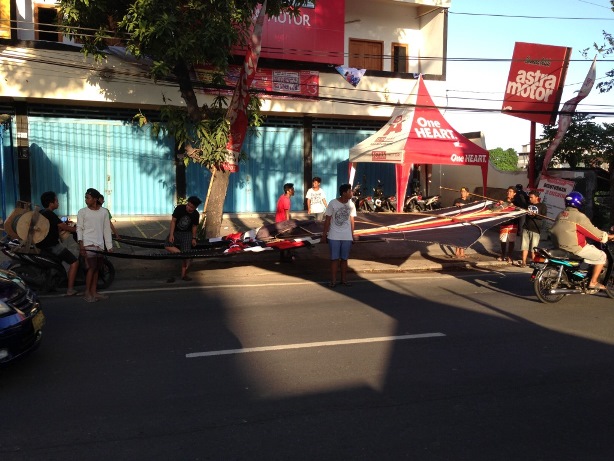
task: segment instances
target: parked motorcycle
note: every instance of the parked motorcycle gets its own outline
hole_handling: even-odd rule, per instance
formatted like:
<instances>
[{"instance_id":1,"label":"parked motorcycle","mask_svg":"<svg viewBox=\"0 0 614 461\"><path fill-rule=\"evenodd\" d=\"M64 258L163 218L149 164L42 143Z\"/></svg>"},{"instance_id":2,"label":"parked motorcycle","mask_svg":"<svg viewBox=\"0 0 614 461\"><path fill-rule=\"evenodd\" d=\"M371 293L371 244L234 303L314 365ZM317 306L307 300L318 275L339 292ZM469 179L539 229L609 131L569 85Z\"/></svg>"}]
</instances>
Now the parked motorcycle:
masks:
<instances>
[{"instance_id":1,"label":"parked motorcycle","mask_svg":"<svg viewBox=\"0 0 614 461\"><path fill-rule=\"evenodd\" d=\"M406 198L404 206L404 211L409 212L418 212L431 211L442 207L441 203L441 199L440 195L436 195L425 197L424 198L420 192L416 190L411 195Z\"/></svg>"},{"instance_id":2,"label":"parked motorcycle","mask_svg":"<svg viewBox=\"0 0 614 461\"><path fill-rule=\"evenodd\" d=\"M419 212L424 211L423 207L424 203L422 196L418 191L414 191L412 194L406 197L403 210L405 212Z\"/></svg>"},{"instance_id":3,"label":"parked motorcycle","mask_svg":"<svg viewBox=\"0 0 614 461\"><path fill-rule=\"evenodd\" d=\"M591 266L584 263L582 259L573 254L561 249L555 249L535 248L532 266L533 270L531 277L534 290L539 300L544 303L557 303L567 295L580 294L595 294L599 291L589 288ZM607 256L607 264L600 277L600 283L606 286L605 292L609 298L614 298L614 276L613 272L614 250L614 243L608 242L602 246Z\"/></svg>"},{"instance_id":4,"label":"parked motorcycle","mask_svg":"<svg viewBox=\"0 0 614 461\"><path fill-rule=\"evenodd\" d=\"M57 287L67 287L67 273L61 260L49 252L29 253L17 251L21 245L19 240L5 240L0 243L0 250L12 260L5 261L2 268L10 270L16 273L29 285L36 290L41 292L54 291ZM109 259L104 255L102 265L99 269L97 289L107 289L112 283L115 276L115 268ZM79 255L79 265L75 285L84 285L86 272L84 258Z\"/></svg>"},{"instance_id":5,"label":"parked motorcycle","mask_svg":"<svg viewBox=\"0 0 614 461\"><path fill-rule=\"evenodd\" d=\"M424 204L424 210L427 211L431 211L436 209L440 209L442 207L441 203L441 199L440 195L432 195L434 196L429 196L425 198L423 198Z\"/></svg>"},{"instance_id":6,"label":"parked motorcycle","mask_svg":"<svg viewBox=\"0 0 614 461\"><path fill-rule=\"evenodd\" d=\"M377 180L377 184L374 190L373 199L375 207L374 211L381 212L392 212L396 211L396 196L386 196L384 193L384 187L380 180Z\"/></svg>"},{"instance_id":7,"label":"parked motorcycle","mask_svg":"<svg viewBox=\"0 0 614 461\"><path fill-rule=\"evenodd\" d=\"M357 183L352 190L353 190L353 194L352 199L358 212L371 212L375 211L375 206L374 201L372 196L363 196L362 192L363 190L360 183Z\"/></svg>"}]
</instances>

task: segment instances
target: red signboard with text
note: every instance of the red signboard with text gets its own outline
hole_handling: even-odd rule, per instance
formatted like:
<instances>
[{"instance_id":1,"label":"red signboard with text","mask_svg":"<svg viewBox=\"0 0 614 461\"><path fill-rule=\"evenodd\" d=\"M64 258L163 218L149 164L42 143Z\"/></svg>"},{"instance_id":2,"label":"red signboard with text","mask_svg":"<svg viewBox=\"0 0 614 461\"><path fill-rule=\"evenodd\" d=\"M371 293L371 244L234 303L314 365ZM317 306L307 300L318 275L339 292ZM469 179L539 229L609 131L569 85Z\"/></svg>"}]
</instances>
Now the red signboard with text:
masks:
<instances>
[{"instance_id":1,"label":"red signboard with text","mask_svg":"<svg viewBox=\"0 0 614 461\"><path fill-rule=\"evenodd\" d=\"M538 123L552 125L555 121L571 52L571 48L520 42L516 42L501 112Z\"/></svg>"},{"instance_id":2,"label":"red signboard with text","mask_svg":"<svg viewBox=\"0 0 614 461\"><path fill-rule=\"evenodd\" d=\"M300 9L300 13L296 18L284 13L277 17L267 17L263 28L261 58L332 64L344 64L344 36L345 0L320 0L316 4L310 3Z\"/></svg>"}]
</instances>

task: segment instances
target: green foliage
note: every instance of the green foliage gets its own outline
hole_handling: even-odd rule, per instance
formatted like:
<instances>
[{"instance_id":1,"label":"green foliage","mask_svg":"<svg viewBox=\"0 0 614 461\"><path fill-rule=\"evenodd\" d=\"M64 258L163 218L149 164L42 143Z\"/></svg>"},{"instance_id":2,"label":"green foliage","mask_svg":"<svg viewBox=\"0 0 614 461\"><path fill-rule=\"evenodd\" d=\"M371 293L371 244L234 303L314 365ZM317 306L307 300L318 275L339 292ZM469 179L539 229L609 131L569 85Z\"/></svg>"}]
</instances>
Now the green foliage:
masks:
<instances>
[{"instance_id":1,"label":"green foliage","mask_svg":"<svg viewBox=\"0 0 614 461\"><path fill-rule=\"evenodd\" d=\"M499 170L506 171L516 171L518 168L518 154L514 149L510 148L504 150L499 147L488 151L490 152L490 160Z\"/></svg>"},{"instance_id":2,"label":"green foliage","mask_svg":"<svg viewBox=\"0 0 614 461\"><path fill-rule=\"evenodd\" d=\"M553 157L553 161L554 165L567 163L572 169L581 164L588 165L593 165L602 153L604 140L603 133L603 128L592 121L594 117L586 114L576 113L572 117L572 121L565 135L556 150ZM536 156L543 157L548 147L556 135L558 126L548 125L544 128L536 148Z\"/></svg>"},{"instance_id":3,"label":"green foliage","mask_svg":"<svg viewBox=\"0 0 614 461\"><path fill-rule=\"evenodd\" d=\"M226 97L219 97L209 106L198 106L190 71L194 64L208 64L214 67L213 87L220 84L230 59L233 46L245 45L251 31L255 8L262 0L95 0L59 0L62 33L83 43L83 51L104 60L104 49L108 43L121 43L134 57L146 59L153 79L173 79L178 81L182 96L186 104L185 108L166 106L161 109L162 124L154 124L152 132L156 136L162 133L174 136L179 148L187 147L187 157L208 168L213 168L225 159L225 148L230 128L225 120L227 105ZM299 7L305 4L307 0L268 0L267 14L274 16L282 12L299 15ZM259 112L260 102L252 97L248 114L250 126L259 126L264 120ZM135 122L142 126L149 121L141 114L136 114Z\"/></svg>"}]
</instances>

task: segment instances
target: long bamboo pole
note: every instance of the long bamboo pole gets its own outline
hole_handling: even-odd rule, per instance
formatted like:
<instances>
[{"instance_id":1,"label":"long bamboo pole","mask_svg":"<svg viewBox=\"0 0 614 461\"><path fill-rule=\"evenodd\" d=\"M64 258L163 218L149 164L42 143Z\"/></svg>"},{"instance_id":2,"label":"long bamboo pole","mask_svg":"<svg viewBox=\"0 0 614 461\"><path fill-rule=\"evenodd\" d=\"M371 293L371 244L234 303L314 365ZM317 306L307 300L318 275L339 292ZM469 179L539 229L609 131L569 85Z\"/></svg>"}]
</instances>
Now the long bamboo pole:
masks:
<instances>
[{"instance_id":1,"label":"long bamboo pole","mask_svg":"<svg viewBox=\"0 0 614 461\"><path fill-rule=\"evenodd\" d=\"M468 192L469 195L472 195L478 197L496 202L501 202L501 200L488 197L481 195ZM544 215L541 215L537 213L533 213L534 216L537 216L541 218L550 220L551 221L555 221L555 219ZM457 189L453 189L442 186L440 186L440 190L441 189L452 191L457 191Z\"/></svg>"}]
</instances>

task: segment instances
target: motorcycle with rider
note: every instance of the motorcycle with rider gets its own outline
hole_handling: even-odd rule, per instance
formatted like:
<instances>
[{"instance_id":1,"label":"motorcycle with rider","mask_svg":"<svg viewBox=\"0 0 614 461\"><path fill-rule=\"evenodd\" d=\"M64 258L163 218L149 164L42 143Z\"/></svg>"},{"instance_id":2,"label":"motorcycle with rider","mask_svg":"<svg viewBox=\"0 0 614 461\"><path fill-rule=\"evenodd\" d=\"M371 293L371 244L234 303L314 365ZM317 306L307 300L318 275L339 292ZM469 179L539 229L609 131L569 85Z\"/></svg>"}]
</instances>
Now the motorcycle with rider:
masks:
<instances>
[{"instance_id":1,"label":"motorcycle with rider","mask_svg":"<svg viewBox=\"0 0 614 461\"><path fill-rule=\"evenodd\" d=\"M574 294L594 294L604 290L608 296L614 298L614 276L612 272L614 264L614 234L604 232L593 225L590 220L581 210L586 203L582 194L573 190L565 198L565 209L558 215L550 232L556 247L555 249L535 248L532 266L534 270L531 277L536 295L541 302L552 303L560 301L564 296ZM590 240L602 243L604 249L599 248L588 241ZM583 269L582 263L592 266L591 270Z\"/></svg>"}]
</instances>

